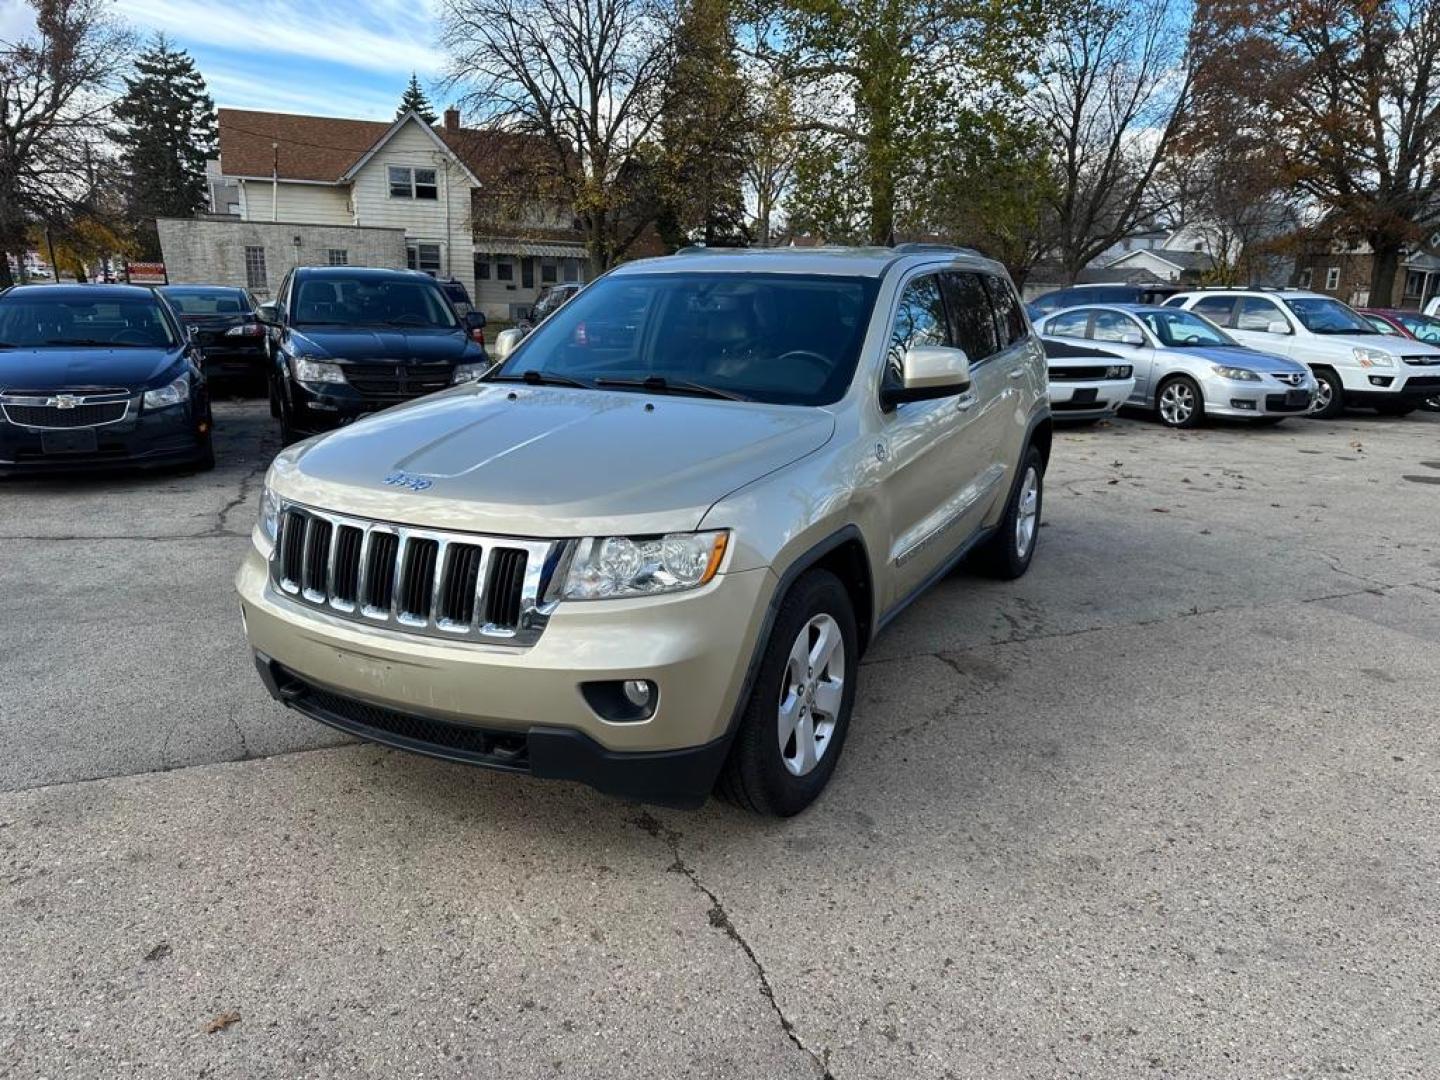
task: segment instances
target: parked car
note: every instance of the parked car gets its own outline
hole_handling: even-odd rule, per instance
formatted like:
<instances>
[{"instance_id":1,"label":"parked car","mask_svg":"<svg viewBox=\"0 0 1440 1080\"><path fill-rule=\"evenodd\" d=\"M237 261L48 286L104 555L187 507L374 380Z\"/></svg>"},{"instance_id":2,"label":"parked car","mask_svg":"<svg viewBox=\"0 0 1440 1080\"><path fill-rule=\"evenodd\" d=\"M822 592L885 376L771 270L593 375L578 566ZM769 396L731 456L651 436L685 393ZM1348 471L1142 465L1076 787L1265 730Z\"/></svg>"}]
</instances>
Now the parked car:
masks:
<instances>
[{"instance_id":1,"label":"parked car","mask_svg":"<svg viewBox=\"0 0 1440 1080\"><path fill-rule=\"evenodd\" d=\"M280 421L284 442L343 426L364 415L479 377L490 366L483 345L471 339L470 331L484 328L485 316L477 310L460 319L433 278L413 271L341 267L300 267L285 275L274 301L260 305L257 317L271 328L270 392L272 412Z\"/></svg>"},{"instance_id":2,"label":"parked car","mask_svg":"<svg viewBox=\"0 0 1440 1080\"><path fill-rule=\"evenodd\" d=\"M1405 416L1440 390L1440 347L1385 336L1355 310L1333 298L1305 290L1216 289L1187 292L1171 298L1165 303L1205 316L1243 344L1289 357L1308 365L1318 383L1313 415L1326 418L1338 416L1347 405L1370 407L1384 415Z\"/></svg>"},{"instance_id":3,"label":"parked car","mask_svg":"<svg viewBox=\"0 0 1440 1080\"><path fill-rule=\"evenodd\" d=\"M78 284L12 287L0 294L0 471L10 472L146 465L187 465L201 470L213 468L212 419L200 350L170 307L151 289L139 286Z\"/></svg>"},{"instance_id":4,"label":"parked car","mask_svg":"<svg viewBox=\"0 0 1440 1080\"><path fill-rule=\"evenodd\" d=\"M1051 432L1043 353L1002 265L968 253L791 249L647 259L617 267L545 321L487 378L282 452L265 479L260 520L237 580L246 630L264 683L281 703L346 732L420 753L538 776L582 780L611 793L672 805L698 805L714 787L754 811L793 815L816 798L833 773L851 720L861 653L880 629L968 553L1004 579L1023 575L1035 554ZM579 330L635 307L631 337L597 341Z\"/></svg>"},{"instance_id":5,"label":"parked car","mask_svg":"<svg viewBox=\"0 0 1440 1080\"><path fill-rule=\"evenodd\" d=\"M1097 283L1077 285L1054 290L1037 297L1027 305L1032 319L1038 319L1063 309L1080 305L1101 304L1159 304L1169 297L1183 290L1182 286L1163 283L1133 284L1120 283Z\"/></svg>"},{"instance_id":6,"label":"parked car","mask_svg":"<svg viewBox=\"0 0 1440 1080\"><path fill-rule=\"evenodd\" d=\"M1134 393L1133 366L1115 352L1080 345L1062 339L1046 338L1043 342L1048 368L1048 395L1056 419L1092 422L1113 416Z\"/></svg>"},{"instance_id":7,"label":"parked car","mask_svg":"<svg viewBox=\"0 0 1440 1080\"><path fill-rule=\"evenodd\" d=\"M477 310L463 282L454 278L437 279L437 283L455 310L457 315L463 319L471 312Z\"/></svg>"},{"instance_id":8,"label":"parked car","mask_svg":"<svg viewBox=\"0 0 1440 1080\"><path fill-rule=\"evenodd\" d=\"M1402 309L1387 309L1366 308L1358 310L1381 334L1406 338L1440 346L1440 318ZM1440 411L1440 393L1423 400L1421 407L1431 411Z\"/></svg>"},{"instance_id":9,"label":"parked car","mask_svg":"<svg viewBox=\"0 0 1440 1080\"><path fill-rule=\"evenodd\" d=\"M538 323L556 311L576 295L583 286L577 283L567 283L552 286L544 291L531 310L531 322Z\"/></svg>"},{"instance_id":10,"label":"parked car","mask_svg":"<svg viewBox=\"0 0 1440 1080\"><path fill-rule=\"evenodd\" d=\"M1310 411L1316 382L1302 363L1244 347L1211 323L1195 314L1169 307L1148 305L1099 305L1067 309L1041 321L1036 328L1048 338L1100 345L1129 361L1134 367L1134 388L1127 404L1152 410L1164 425L1177 428L1197 427L1206 416L1248 419L1267 424Z\"/></svg>"},{"instance_id":11,"label":"parked car","mask_svg":"<svg viewBox=\"0 0 1440 1080\"><path fill-rule=\"evenodd\" d=\"M193 335L203 354L203 365L208 377L265 381L268 372L265 329L256 316L256 302L247 290L235 287L202 285L170 285L157 288Z\"/></svg>"}]
</instances>

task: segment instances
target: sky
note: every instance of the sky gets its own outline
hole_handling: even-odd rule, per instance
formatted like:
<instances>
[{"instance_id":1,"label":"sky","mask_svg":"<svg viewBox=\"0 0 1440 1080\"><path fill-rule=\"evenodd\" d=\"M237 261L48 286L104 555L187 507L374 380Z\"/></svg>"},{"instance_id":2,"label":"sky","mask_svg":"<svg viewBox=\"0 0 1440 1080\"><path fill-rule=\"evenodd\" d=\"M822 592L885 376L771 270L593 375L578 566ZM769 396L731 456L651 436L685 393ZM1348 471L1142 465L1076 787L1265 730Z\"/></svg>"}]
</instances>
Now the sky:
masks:
<instances>
[{"instance_id":1,"label":"sky","mask_svg":"<svg viewBox=\"0 0 1440 1080\"><path fill-rule=\"evenodd\" d=\"M144 38L161 31L194 58L217 106L318 114L380 120L390 119L413 69L439 112L445 101L437 86L445 61L436 44L439 29L425 0L114 0L114 12ZM0 0L0 40L14 40L30 26L29 7L23 0Z\"/></svg>"}]
</instances>

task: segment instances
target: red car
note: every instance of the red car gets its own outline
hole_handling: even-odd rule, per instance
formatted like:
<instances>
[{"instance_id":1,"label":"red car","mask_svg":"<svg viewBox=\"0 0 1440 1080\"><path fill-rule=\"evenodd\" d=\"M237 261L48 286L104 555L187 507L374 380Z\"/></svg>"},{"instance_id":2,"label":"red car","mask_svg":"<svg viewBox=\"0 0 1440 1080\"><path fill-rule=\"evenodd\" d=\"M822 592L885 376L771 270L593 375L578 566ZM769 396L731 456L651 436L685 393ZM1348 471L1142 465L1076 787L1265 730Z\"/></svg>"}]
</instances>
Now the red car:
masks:
<instances>
[{"instance_id":1,"label":"red car","mask_svg":"<svg viewBox=\"0 0 1440 1080\"><path fill-rule=\"evenodd\" d=\"M1360 308L1360 313L1382 334L1415 340L1440 347L1440 319L1411 310L1375 308ZM1423 407L1432 411L1440 411L1440 396L1425 399Z\"/></svg>"}]
</instances>

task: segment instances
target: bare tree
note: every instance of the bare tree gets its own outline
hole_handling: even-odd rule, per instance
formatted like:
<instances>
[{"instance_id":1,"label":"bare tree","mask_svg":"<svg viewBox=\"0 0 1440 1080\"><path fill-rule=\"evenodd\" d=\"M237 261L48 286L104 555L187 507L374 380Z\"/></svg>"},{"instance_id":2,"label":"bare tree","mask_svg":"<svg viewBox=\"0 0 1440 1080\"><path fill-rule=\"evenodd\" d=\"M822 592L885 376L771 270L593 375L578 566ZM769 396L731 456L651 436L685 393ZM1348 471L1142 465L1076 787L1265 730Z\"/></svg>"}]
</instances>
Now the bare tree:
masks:
<instances>
[{"instance_id":1,"label":"bare tree","mask_svg":"<svg viewBox=\"0 0 1440 1080\"><path fill-rule=\"evenodd\" d=\"M1028 98L1029 107L1048 138L1057 173L1053 203L1054 245L1069 281L1073 282L1086 264L1159 211L1153 181L1176 135L1192 85L1185 26L1179 25L1174 0L1081 0L1062 9L1047 47L1046 66Z\"/></svg>"},{"instance_id":2,"label":"bare tree","mask_svg":"<svg viewBox=\"0 0 1440 1080\"><path fill-rule=\"evenodd\" d=\"M753 92L752 115L744 152L744 177L748 196L755 208L752 232L757 246L768 247L772 243L775 213L790 189L795 178L797 164L807 145L808 135L798 129L791 89L779 80L763 74L756 79Z\"/></svg>"},{"instance_id":3,"label":"bare tree","mask_svg":"<svg viewBox=\"0 0 1440 1080\"><path fill-rule=\"evenodd\" d=\"M602 272L628 251L652 218L634 206L643 196L647 166L643 152L659 123L670 60L669 7L661 0L441 0L444 34L450 56L448 85L462 91L462 101L483 127L527 135L543 140L548 150L547 175L536 180L552 185L555 197L567 201L583 223L592 270Z\"/></svg>"},{"instance_id":4,"label":"bare tree","mask_svg":"<svg viewBox=\"0 0 1440 1080\"><path fill-rule=\"evenodd\" d=\"M34 32L15 42L0 42L0 289L13 283L7 254L23 263L27 229L34 227L61 227L76 217L94 211L85 203L94 190L87 180L107 141L108 97L118 70L134 44L130 34L110 16L108 0L29 0L34 12Z\"/></svg>"}]
</instances>

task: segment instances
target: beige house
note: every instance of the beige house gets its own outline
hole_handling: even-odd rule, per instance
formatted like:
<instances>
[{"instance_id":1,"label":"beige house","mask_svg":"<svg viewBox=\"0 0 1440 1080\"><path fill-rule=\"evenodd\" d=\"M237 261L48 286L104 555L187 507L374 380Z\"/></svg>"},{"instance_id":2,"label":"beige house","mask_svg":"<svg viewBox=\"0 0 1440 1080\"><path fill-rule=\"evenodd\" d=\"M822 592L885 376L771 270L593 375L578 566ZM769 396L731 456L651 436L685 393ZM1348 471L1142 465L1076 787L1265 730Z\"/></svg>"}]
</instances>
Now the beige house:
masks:
<instances>
[{"instance_id":1,"label":"beige house","mask_svg":"<svg viewBox=\"0 0 1440 1080\"><path fill-rule=\"evenodd\" d=\"M388 123L230 109L218 111L220 155L210 170L211 213L193 222L166 220L161 237L170 280L238 284L267 296L293 265L395 265L461 281L475 302L492 317L513 317L526 310L551 283L585 279L585 251L572 215L549 199L517 198L512 136L464 129L455 110L448 110L442 127L432 127L412 112ZM514 208L508 217L496 220L496 206Z\"/></svg>"}]
</instances>

